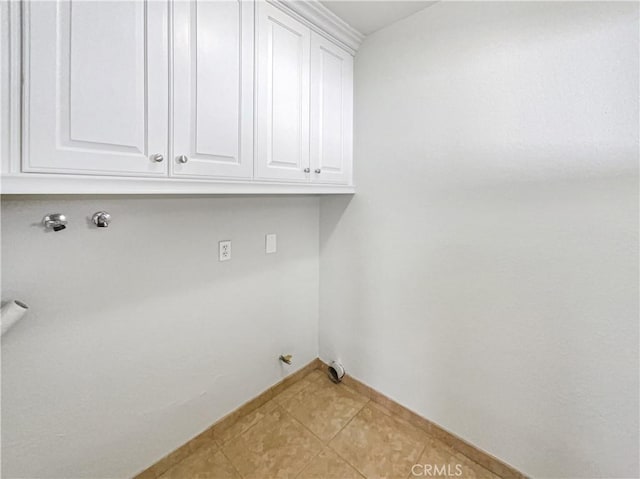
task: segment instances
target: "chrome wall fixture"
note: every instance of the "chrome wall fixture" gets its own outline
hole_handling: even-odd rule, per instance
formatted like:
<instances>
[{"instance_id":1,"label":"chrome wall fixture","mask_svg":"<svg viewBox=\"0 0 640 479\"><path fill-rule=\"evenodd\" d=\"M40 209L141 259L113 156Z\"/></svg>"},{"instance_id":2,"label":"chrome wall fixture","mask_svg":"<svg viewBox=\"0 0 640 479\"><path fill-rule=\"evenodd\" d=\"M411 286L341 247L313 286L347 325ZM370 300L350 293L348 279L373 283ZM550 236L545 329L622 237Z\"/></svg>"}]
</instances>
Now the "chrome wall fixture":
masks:
<instances>
[{"instance_id":1,"label":"chrome wall fixture","mask_svg":"<svg viewBox=\"0 0 640 479\"><path fill-rule=\"evenodd\" d=\"M92 220L95 225L100 228L108 227L111 221L111 215L108 213L104 211L100 211L98 212L97 212L93 215Z\"/></svg>"},{"instance_id":2,"label":"chrome wall fixture","mask_svg":"<svg viewBox=\"0 0 640 479\"><path fill-rule=\"evenodd\" d=\"M42 221L45 227L49 229L53 229L53 231L57 232L65 229L67 224L67 220L65 214L56 213L54 214L50 214L45 216Z\"/></svg>"},{"instance_id":3,"label":"chrome wall fixture","mask_svg":"<svg viewBox=\"0 0 640 479\"><path fill-rule=\"evenodd\" d=\"M56 232L60 231L66 228L68 223L67 217L63 214L59 213L47 214L43 219L42 223L47 229L51 229ZM99 228L104 228L108 227L112 219L110 214L105 211L98 211L92 215L92 222Z\"/></svg>"}]
</instances>

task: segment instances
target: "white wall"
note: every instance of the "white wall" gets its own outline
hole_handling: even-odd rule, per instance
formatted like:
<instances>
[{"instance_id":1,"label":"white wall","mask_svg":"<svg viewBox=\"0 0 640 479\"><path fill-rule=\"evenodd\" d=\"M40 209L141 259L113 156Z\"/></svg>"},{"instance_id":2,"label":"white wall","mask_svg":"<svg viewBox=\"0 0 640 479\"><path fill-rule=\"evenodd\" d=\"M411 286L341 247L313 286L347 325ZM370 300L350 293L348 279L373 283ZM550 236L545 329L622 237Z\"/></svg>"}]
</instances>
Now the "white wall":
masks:
<instances>
[{"instance_id":1,"label":"white wall","mask_svg":"<svg viewBox=\"0 0 640 479\"><path fill-rule=\"evenodd\" d=\"M318 199L310 197L214 198L116 198L110 197L13 199L2 197L2 300L17 297L30 305L29 315L2 339L2 478L129 478L220 418L317 356L318 288ZM39 223L45 213L67 213L71 224L66 231L45 233ZM102 208L112 214L114 223L106 230L90 226L87 217ZM217 261L217 241L232 239L232 261L221 263ZM264 255L264 234L278 233L278 254ZM295 367L287 369L276 360L283 351L294 354Z\"/></svg>"},{"instance_id":2,"label":"white wall","mask_svg":"<svg viewBox=\"0 0 640 479\"><path fill-rule=\"evenodd\" d=\"M342 198L321 199L321 308L320 349L322 359L342 358L348 372L428 418L535 477L639 477L638 452L638 3L441 2L368 37L355 60L355 150L357 194L350 202Z\"/></svg>"}]
</instances>

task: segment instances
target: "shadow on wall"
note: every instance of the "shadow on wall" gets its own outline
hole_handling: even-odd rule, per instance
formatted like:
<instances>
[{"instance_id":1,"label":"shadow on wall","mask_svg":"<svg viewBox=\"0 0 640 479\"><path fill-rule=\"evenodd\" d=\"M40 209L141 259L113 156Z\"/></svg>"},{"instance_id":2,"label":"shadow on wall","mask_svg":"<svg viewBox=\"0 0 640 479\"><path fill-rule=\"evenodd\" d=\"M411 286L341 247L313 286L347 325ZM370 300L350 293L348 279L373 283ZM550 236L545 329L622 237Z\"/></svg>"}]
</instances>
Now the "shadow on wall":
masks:
<instances>
[{"instance_id":1,"label":"shadow on wall","mask_svg":"<svg viewBox=\"0 0 640 479\"><path fill-rule=\"evenodd\" d=\"M320 253L322 254L323 249L334 232L344 213L350 204L354 199L354 195L337 195L335 196L331 196L321 197L320 204L320 220L322 227L320 230Z\"/></svg>"}]
</instances>

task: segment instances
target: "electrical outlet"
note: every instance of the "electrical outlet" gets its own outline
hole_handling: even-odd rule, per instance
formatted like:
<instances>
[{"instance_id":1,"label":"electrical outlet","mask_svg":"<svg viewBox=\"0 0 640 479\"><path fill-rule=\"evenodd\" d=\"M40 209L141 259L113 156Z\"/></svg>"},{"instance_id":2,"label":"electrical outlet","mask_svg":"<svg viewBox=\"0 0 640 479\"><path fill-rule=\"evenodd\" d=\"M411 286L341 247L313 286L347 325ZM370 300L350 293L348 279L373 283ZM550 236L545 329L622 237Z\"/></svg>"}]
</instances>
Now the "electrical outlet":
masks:
<instances>
[{"instance_id":1,"label":"electrical outlet","mask_svg":"<svg viewBox=\"0 0 640 479\"><path fill-rule=\"evenodd\" d=\"M224 240L219 242L219 261L227 261L231 259L231 240Z\"/></svg>"},{"instance_id":2,"label":"electrical outlet","mask_svg":"<svg viewBox=\"0 0 640 479\"><path fill-rule=\"evenodd\" d=\"M277 238L276 234L267 234L265 237L265 250L266 254L270 254L278 252L277 251Z\"/></svg>"}]
</instances>

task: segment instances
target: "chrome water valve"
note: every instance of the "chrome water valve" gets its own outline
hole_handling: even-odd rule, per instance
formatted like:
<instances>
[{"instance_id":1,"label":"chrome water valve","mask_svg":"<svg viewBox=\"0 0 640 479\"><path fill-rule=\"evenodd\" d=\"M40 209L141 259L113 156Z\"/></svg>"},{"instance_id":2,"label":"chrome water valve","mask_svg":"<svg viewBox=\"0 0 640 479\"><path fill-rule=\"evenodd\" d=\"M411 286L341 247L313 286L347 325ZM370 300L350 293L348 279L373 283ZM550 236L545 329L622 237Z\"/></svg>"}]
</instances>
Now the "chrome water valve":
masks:
<instances>
[{"instance_id":1,"label":"chrome water valve","mask_svg":"<svg viewBox=\"0 0 640 479\"><path fill-rule=\"evenodd\" d=\"M102 228L104 227L108 227L111 220L111 215L108 213L103 211L99 211L94 214L92 218L93 223L98 227Z\"/></svg>"}]
</instances>

